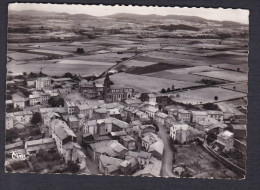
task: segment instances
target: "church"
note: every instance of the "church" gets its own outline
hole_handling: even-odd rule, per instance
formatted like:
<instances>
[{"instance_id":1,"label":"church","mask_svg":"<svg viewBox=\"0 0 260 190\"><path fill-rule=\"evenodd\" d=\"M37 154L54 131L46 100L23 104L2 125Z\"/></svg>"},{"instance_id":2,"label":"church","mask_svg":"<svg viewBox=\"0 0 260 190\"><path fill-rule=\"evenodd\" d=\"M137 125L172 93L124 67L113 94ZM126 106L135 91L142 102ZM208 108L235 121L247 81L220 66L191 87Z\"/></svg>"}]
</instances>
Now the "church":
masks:
<instances>
[{"instance_id":1,"label":"church","mask_svg":"<svg viewBox=\"0 0 260 190\"><path fill-rule=\"evenodd\" d=\"M134 91L134 89L129 87L126 87L122 85L114 85L112 81L110 79L108 73L104 81L104 101L107 103L116 102L129 99L132 98Z\"/></svg>"}]
</instances>

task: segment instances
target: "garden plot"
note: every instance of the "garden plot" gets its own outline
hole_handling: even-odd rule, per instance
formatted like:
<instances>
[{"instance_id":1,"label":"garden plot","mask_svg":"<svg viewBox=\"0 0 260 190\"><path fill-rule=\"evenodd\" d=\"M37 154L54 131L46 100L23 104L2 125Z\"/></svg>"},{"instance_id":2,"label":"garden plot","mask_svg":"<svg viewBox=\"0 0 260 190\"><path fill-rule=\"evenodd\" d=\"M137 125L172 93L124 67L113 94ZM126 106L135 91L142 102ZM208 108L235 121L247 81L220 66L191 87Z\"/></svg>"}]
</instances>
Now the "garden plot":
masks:
<instances>
[{"instance_id":1,"label":"garden plot","mask_svg":"<svg viewBox=\"0 0 260 190\"><path fill-rule=\"evenodd\" d=\"M24 60L28 60L33 59L47 57L42 55L37 54L23 53L19 52L15 52L13 53L8 53L7 56L10 57L15 60L19 61Z\"/></svg>"},{"instance_id":2,"label":"garden plot","mask_svg":"<svg viewBox=\"0 0 260 190\"><path fill-rule=\"evenodd\" d=\"M39 49L38 49L35 49L31 50L27 50L31 52L42 53L50 54L61 55L68 55L72 53L68 52L53 50Z\"/></svg>"},{"instance_id":3,"label":"garden plot","mask_svg":"<svg viewBox=\"0 0 260 190\"><path fill-rule=\"evenodd\" d=\"M202 76L204 76L212 78L221 79L223 80L236 82L237 81L247 81L248 79L248 78L247 74L233 71L221 70L223 71L211 71L207 72L193 73L194 74Z\"/></svg>"},{"instance_id":4,"label":"garden plot","mask_svg":"<svg viewBox=\"0 0 260 190\"><path fill-rule=\"evenodd\" d=\"M191 90L188 90L183 92L179 92L179 98L178 96L171 98L175 101L180 102L187 104L194 104L192 105L200 104L211 103L224 101L229 100L246 97L248 95L245 93L239 92L235 92L231 90L225 89L218 87L209 87L205 88ZM217 97L217 100L214 98Z\"/></svg>"},{"instance_id":5,"label":"garden plot","mask_svg":"<svg viewBox=\"0 0 260 190\"><path fill-rule=\"evenodd\" d=\"M211 177L216 178L239 178L240 176L218 161L206 152L205 152L201 146L197 145L192 146L188 145L184 146L176 146L177 151L176 155L176 159L175 166L185 165L185 166L189 168L194 172L191 177L202 178L207 178Z\"/></svg>"},{"instance_id":6,"label":"garden plot","mask_svg":"<svg viewBox=\"0 0 260 190\"><path fill-rule=\"evenodd\" d=\"M202 72L211 71L215 71L222 70L214 67L206 66L195 66L193 67L183 68L179 69L165 70L168 72L175 74L188 74Z\"/></svg>"},{"instance_id":7,"label":"garden plot","mask_svg":"<svg viewBox=\"0 0 260 190\"><path fill-rule=\"evenodd\" d=\"M124 85L129 87L133 87L136 90L140 92L156 92L161 91L162 88L171 88L173 84L176 88L185 88L189 87L198 86L198 83L195 83L180 81L165 79L158 78L141 75L137 75L124 73L119 73L117 74L111 75L110 78L116 85ZM102 83L104 79L100 79L98 80Z\"/></svg>"}]
</instances>

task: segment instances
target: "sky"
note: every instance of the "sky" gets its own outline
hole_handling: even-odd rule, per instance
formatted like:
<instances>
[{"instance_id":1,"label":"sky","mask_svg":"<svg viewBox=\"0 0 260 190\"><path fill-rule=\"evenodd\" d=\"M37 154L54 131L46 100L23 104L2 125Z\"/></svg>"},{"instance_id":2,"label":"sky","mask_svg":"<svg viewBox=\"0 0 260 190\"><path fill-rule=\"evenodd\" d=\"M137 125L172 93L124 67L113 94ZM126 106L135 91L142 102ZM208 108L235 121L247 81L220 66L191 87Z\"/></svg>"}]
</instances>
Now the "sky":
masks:
<instances>
[{"instance_id":1,"label":"sky","mask_svg":"<svg viewBox=\"0 0 260 190\"><path fill-rule=\"evenodd\" d=\"M198 16L209 20L226 21L230 21L239 22L244 24L248 24L249 20L248 15L249 17L249 11L244 9L229 9L217 8L219 9L213 8L190 8L184 7L186 8L174 7L158 7L136 6L122 6L92 5L58 4L47 4L25 3L11 3L8 8L11 10L35 10L55 12L65 12L71 14L86 14L96 16L103 16L110 15L118 13L130 13L144 15L154 14L166 16L164 15L175 15Z\"/></svg>"}]
</instances>

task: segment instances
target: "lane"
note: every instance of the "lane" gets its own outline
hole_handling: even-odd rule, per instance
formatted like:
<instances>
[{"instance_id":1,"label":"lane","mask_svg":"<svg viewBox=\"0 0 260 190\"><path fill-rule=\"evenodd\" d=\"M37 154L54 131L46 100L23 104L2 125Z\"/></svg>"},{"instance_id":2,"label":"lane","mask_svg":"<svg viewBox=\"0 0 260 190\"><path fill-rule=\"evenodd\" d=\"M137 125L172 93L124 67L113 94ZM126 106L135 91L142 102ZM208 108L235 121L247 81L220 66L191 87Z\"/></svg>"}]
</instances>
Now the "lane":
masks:
<instances>
[{"instance_id":1,"label":"lane","mask_svg":"<svg viewBox=\"0 0 260 190\"><path fill-rule=\"evenodd\" d=\"M172 165L173 155L173 151L170 146L169 139L168 141L168 136L166 128L162 125L158 124L159 130L158 135L163 141L164 145L164 149L162 165L162 170L161 172L162 176L167 177L173 177L177 178L178 176L172 173Z\"/></svg>"}]
</instances>

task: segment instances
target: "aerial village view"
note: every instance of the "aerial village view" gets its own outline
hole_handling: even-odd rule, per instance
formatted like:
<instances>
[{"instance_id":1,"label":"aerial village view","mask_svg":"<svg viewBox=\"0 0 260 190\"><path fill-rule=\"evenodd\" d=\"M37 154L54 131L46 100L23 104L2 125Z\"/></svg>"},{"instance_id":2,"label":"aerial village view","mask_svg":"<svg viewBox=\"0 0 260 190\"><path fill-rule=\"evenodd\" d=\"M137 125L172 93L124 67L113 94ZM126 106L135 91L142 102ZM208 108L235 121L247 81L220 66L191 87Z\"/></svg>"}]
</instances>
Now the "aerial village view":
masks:
<instances>
[{"instance_id":1,"label":"aerial village view","mask_svg":"<svg viewBox=\"0 0 260 190\"><path fill-rule=\"evenodd\" d=\"M84 14L72 5L50 5L49 11L40 8L47 5L10 4L8 16L8 42L6 88L6 122L5 171L13 173L52 173L98 175L115 175L186 178L211 178L244 179L246 171L246 154L248 63L248 14L244 16L246 21L220 20L190 15L173 14L183 9L157 7L152 9L153 14L142 14L150 7L122 7L122 11L117 7L107 7L108 11L118 10L113 14L99 15L91 14L91 9L97 8L98 13L103 11L94 6L81 6L87 9ZM208 9L184 8L185 12L198 13ZM77 13L66 11L64 6L71 6ZM232 14L242 10L221 10ZM161 14L160 9L167 14ZM133 9L135 13L128 11Z\"/></svg>"}]
</instances>

